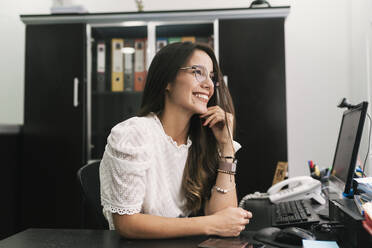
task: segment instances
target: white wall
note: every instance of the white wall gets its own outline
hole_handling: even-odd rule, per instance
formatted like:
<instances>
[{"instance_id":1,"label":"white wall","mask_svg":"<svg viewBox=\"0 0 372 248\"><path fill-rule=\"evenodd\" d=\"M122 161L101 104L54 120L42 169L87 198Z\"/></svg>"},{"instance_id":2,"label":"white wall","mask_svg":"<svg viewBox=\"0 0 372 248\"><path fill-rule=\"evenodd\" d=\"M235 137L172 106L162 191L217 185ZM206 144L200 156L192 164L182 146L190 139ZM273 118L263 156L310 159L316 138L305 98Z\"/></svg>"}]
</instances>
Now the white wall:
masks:
<instances>
[{"instance_id":1,"label":"white wall","mask_svg":"<svg viewBox=\"0 0 372 248\"><path fill-rule=\"evenodd\" d=\"M315 0L309 1L292 1L291 8L291 13L286 22L286 55L287 83L288 139L289 167L291 176L309 174L306 164L307 160L315 160L323 169L332 165L334 153L342 112L345 111L335 108L338 100L346 96L351 103L358 103L364 100L371 102L370 92L370 83L367 78L367 54L366 49L368 28L372 15L372 6L368 0L349 1L345 0L335 0L329 1ZM365 128L359 155L363 162L366 153L368 130ZM369 127L367 120L364 127Z\"/></svg>"},{"instance_id":2,"label":"white wall","mask_svg":"<svg viewBox=\"0 0 372 248\"><path fill-rule=\"evenodd\" d=\"M370 72L372 72L371 55L368 50L372 48L372 6L372 2L369 0L359 0L357 1L353 1L351 8L351 47L350 51L351 55L351 75L350 79L351 91L351 101L357 102L363 100L367 100L371 104L371 88L372 82L370 76ZM368 142L369 123L367 118L364 129L362 141L359 154L360 160L364 161L367 152ZM372 169L371 156L369 156L369 160L367 160L366 172L370 175L372 175ZM372 111L372 106L370 104L368 111L371 116Z\"/></svg>"},{"instance_id":3,"label":"white wall","mask_svg":"<svg viewBox=\"0 0 372 248\"><path fill-rule=\"evenodd\" d=\"M48 13L51 2L50 0L43 0L31 1L24 0L20 1L0 1L0 32L1 36L0 41L0 124L23 124L24 80L24 68L25 46L25 29L24 24L19 20L19 15L23 13Z\"/></svg>"},{"instance_id":4,"label":"white wall","mask_svg":"<svg viewBox=\"0 0 372 248\"><path fill-rule=\"evenodd\" d=\"M372 11L371 4L366 0L351 1L347 0L298 0L294 1L276 0L270 0L271 5L291 5L291 10L285 26L286 30L287 109L288 129L288 155L290 172L290 176L308 174L306 162L311 159L318 163L322 167L327 167L331 165L342 111L336 108L336 104L341 97L347 97L354 103L370 98L367 93L367 83L369 79L367 72L367 42L365 36L371 37L371 23L367 23L371 16ZM23 124L24 45L24 26L19 19L19 14L44 14L49 12L52 0L14 0L0 3L0 33L2 34L0 50L0 123L15 124ZM192 0L186 1L160 0L144 0L145 10L159 10L209 8L223 8L248 7L251 1L243 0ZM76 0L81 3L91 12L118 12L137 11L133 0L108 0L104 1L92 0Z\"/></svg>"},{"instance_id":5,"label":"white wall","mask_svg":"<svg viewBox=\"0 0 372 248\"><path fill-rule=\"evenodd\" d=\"M286 59L287 81L288 149L290 176L308 174L307 160L312 160L324 168L331 166L342 111L335 107L340 97L350 97L350 56L349 52L350 46L350 5L348 0L335 0L329 1L313 0L311 1L295 1L291 4L292 9L286 24Z\"/></svg>"}]
</instances>

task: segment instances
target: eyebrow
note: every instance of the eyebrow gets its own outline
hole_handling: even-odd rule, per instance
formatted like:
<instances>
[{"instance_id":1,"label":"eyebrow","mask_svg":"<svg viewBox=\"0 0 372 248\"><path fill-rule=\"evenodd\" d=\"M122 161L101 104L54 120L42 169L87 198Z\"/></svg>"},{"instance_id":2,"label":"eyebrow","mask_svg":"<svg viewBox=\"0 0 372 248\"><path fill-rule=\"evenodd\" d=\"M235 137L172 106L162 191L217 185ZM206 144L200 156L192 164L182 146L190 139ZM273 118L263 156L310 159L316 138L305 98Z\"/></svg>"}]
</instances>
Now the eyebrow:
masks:
<instances>
[{"instance_id":1,"label":"eyebrow","mask_svg":"<svg viewBox=\"0 0 372 248\"><path fill-rule=\"evenodd\" d=\"M199 64L192 64L194 65L186 66L187 67L200 66L201 66L207 69L207 71L208 71L207 67L203 65ZM209 75L211 73L216 73L213 69L212 67L212 71L209 71Z\"/></svg>"}]
</instances>

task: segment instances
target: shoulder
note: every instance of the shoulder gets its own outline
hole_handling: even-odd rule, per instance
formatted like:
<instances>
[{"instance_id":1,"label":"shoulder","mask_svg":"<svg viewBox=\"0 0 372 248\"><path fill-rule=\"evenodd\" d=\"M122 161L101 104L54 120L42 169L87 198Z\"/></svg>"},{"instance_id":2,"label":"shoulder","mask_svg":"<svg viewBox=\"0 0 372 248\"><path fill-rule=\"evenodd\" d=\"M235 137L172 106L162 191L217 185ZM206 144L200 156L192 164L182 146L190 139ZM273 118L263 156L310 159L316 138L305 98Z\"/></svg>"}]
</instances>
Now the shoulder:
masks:
<instances>
[{"instance_id":1,"label":"shoulder","mask_svg":"<svg viewBox=\"0 0 372 248\"><path fill-rule=\"evenodd\" d=\"M149 142L149 137L151 134L151 132L156 124L153 115L150 115L142 117L133 117L122 122L113 127L107 141L109 145L115 148L118 148L122 146L130 146L135 147L144 145Z\"/></svg>"}]
</instances>

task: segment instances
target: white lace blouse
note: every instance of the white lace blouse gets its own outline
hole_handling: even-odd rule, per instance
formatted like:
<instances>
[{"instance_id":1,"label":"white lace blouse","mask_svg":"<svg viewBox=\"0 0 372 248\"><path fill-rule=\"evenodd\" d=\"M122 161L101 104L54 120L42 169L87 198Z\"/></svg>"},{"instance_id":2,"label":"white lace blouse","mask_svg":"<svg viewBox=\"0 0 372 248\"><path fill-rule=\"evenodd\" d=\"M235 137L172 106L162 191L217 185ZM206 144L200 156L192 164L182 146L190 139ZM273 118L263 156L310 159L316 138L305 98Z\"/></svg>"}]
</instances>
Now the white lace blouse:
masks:
<instances>
[{"instance_id":1,"label":"white lace blouse","mask_svg":"<svg viewBox=\"0 0 372 248\"><path fill-rule=\"evenodd\" d=\"M111 130L100 166L101 202L103 209L103 213L109 224L111 230L115 229L112 217L112 213L117 213L121 215L126 214L144 213L154 215L168 217L177 217L188 216L190 212L183 210L186 200L181 190L181 185L183 173L188 153L188 149L191 145L191 140L187 139L187 144L178 146L176 142L164 132L161 122L155 114L150 114L145 117L134 117L118 124ZM236 151L240 148L239 144L234 141L234 146Z\"/></svg>"}]
</instances>

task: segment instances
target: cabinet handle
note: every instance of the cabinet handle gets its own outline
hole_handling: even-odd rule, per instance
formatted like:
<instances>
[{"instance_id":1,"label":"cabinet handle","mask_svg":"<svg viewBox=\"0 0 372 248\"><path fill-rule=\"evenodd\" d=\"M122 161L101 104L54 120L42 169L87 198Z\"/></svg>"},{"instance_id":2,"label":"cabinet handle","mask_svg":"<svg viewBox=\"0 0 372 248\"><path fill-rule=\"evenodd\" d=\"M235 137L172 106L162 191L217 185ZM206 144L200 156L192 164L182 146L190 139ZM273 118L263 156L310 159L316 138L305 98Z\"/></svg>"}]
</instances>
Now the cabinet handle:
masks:
<instances>
[{"instance_id":1,"label":"cabinet handle","mask_svg":"<svg viewBox=\"0 0 372 248\"><path fill-rule=\"evenodd\" d=\"M78 107L79 104L78 99L78 89L79 79L75 77L74 79L73 98L73 105L74 107Z\"/></svg>"}]
</instances>

